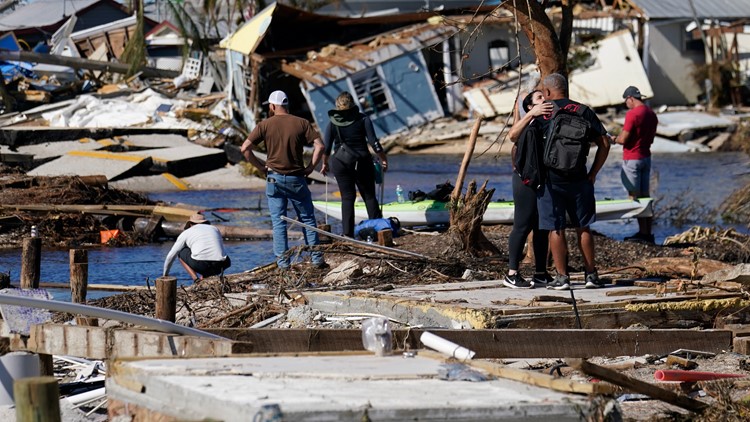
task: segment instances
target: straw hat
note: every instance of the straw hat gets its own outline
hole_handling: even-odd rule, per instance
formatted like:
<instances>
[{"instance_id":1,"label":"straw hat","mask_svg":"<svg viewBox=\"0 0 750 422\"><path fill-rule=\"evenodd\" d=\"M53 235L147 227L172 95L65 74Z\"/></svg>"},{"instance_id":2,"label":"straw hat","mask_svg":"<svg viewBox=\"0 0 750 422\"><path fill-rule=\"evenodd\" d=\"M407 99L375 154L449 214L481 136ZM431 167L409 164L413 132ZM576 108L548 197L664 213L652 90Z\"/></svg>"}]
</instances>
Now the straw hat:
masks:
<instances>
[{"instance_id":1,"label":"straw hat","mask_svg":"<svg viewBox=\"0 0 750 422\"><path fill-rule=\"evenodd\" d=\"M191 215L188 221L194 224L202 224L207 222L203 215L199 213L194 213L196 214Z\"/></svg>"}]
</instances>

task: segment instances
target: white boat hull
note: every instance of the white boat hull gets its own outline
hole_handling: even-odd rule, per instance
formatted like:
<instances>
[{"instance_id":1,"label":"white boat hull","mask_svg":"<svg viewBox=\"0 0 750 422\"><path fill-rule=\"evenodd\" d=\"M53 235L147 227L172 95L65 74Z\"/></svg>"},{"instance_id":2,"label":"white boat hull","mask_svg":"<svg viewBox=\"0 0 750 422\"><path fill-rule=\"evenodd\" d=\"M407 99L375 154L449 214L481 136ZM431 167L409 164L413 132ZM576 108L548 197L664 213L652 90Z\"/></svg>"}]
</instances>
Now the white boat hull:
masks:
<instances>
[{"instance_id":1,"label":"white boat hull","mask_svg":"<svg viewBox=\"0 0 750 422\"><path fill-rule=\"evenodd\" d=\"M383 217L397 217L403 227L448 224L450 220L450 212L445 203L429 200L416 202L408 201L404 203L391 202L383 205ZM637 200L609 200L597 201L597 221L645 217L653 217L652 198L641 198ZM514 204L510 202L491 202L483 217L483 225L513 224ZM341 203L332 201L314 201L313 204L317 210L337 219L341 220ZM368 218L364 203L358 202L355 206L355 224Z\"/></svg>"}]
</instances>

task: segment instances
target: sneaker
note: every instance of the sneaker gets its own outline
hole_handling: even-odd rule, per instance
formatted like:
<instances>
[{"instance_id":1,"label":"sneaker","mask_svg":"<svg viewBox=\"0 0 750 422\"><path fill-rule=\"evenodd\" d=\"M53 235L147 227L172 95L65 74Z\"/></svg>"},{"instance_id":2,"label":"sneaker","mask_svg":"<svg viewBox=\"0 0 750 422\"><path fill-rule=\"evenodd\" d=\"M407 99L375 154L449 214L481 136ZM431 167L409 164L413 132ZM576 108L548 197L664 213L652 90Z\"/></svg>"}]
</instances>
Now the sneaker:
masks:
<instances>
[{"instance_id":1,"label":"sneaker","mask_svg":"<svg viewBox=\"0 0 750 422\"><path fill-rule=\"evenodd\" d=\"M315 268L320 269L326 269L330 268L330 266L327 262L323 261L324 262L314 263L312 264Z\"/></svg>"},{"instance_id":2,"label":"sneaker","mask_svg":"<svg viewBox=\"0 0 750 422\"><path fill-rule=\"evenodd\" d=\"M653 244L655 243L655 239L653 234L644 234L639 232L635 234L624 238L624 241L646 243Z\"/></svg>"},{"instance_id":3,"label":"sneaker","mask_svg":"<svg viewBox=\"0 0 750 422\"><path fill-rule=\"evenodd\" d=\"M551 284L547 284L547 289L560 290L570 290L570 280L568 275L563 275L557 274Z\"/></svg>"},{"instance_id":4,"label":"sneaker","mask_svg":"<svg viewBox=\"0 0 750 422\"><path fill-rule=\"evenodd\" d=\"M595 269L592 273L585 273L585 288L590 289L599 288L604 287L604 282L599 279L598 273Z\"/></svg>"},{"instance_id":5,"label":"sneaker","mask_svg":"<svg viewBox=\"0 0 750 422\"><path fill-rule=\"evenodd\" d=\"M546 272L542 273L535 273L531 281L534 286L541 285L539 286L545 285L545 286L553 282L554 280L552 276L549 273Z\"/></svg>"},{"instance_id":6,"label":"sneaker","mask_svg":"<svg viewBox=\"0 0 750 422\"><path fill-rule=\"evenodd\" d=\"M516 273L512 275L506 275L503 281L504 285L510 288L517 289L530 289L534 287L533 284L524 279L519 273Z\"/></svg>"}]
</instances>

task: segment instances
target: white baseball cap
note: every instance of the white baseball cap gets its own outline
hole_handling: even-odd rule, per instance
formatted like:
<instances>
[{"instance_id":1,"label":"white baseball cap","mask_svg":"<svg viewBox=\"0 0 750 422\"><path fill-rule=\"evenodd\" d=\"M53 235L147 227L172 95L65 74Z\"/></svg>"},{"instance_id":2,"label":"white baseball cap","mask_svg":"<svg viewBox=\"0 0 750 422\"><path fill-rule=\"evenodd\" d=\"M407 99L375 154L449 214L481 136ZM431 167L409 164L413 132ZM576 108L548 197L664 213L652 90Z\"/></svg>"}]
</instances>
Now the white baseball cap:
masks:
<instances>
[{"instance_id":1,"label":"white baseball cap","mask_svg":"<svg viewBox=\"0 0 750 422\"><path fill-rule=\"evenodd\" d=\"M269 104L282 105L284 106L288 105L288 100L287 96L284 92L280 90L276 90L271 93L268 100L262 104Z\"/></svg>"}]
</instances>

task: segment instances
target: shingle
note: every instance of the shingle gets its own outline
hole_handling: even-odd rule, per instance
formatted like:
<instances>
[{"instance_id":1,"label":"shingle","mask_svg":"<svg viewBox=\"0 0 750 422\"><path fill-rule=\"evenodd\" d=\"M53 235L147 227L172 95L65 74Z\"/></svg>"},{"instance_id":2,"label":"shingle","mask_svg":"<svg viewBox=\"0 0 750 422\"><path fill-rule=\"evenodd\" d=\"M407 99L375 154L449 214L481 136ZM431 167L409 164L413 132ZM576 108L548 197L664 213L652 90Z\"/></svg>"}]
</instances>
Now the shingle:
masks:
<instances>
[{"instance_id":1,"label":"shingle","mask_svg":"<svg viewBox=\"0 0 750 422\"><path fill-rule=\"evenodd\" d=\"M34 28L52 25L99 1L99 0L57 0L53 1L45 0L33 2L18 8L14 11L0 17L0 31L6 31L27 28Z\"/></svg>"},{"instance_id":2,"label":"shingle","mask_svg":"<svg viewBox=\"0 0 750 422\"><path fill-rule=\"evenodd\" d=\"M697 16L700 19L708 18L719 19L736 19L750 17L750 0L693 0ZM691 18L693 18L693 12L689 0L628 0L633 4L643 11L648 19Z\"/></svg>"}]
</instances>

